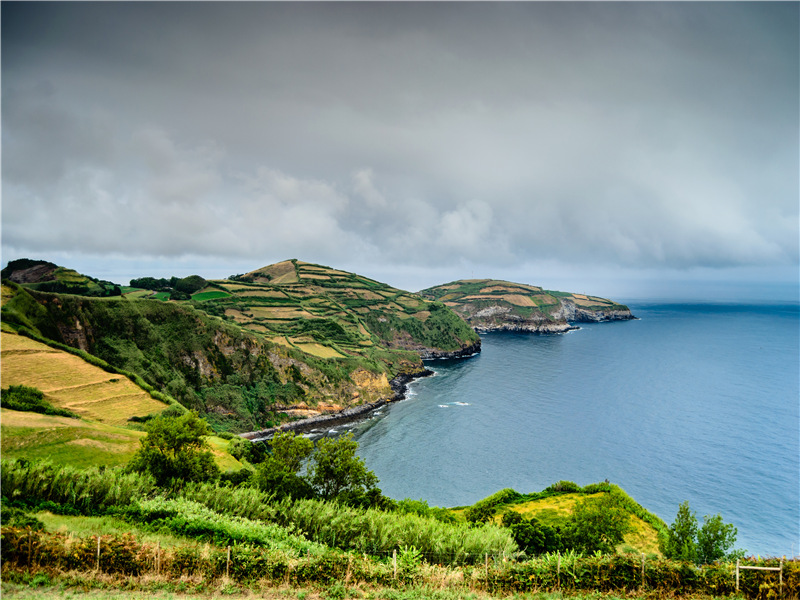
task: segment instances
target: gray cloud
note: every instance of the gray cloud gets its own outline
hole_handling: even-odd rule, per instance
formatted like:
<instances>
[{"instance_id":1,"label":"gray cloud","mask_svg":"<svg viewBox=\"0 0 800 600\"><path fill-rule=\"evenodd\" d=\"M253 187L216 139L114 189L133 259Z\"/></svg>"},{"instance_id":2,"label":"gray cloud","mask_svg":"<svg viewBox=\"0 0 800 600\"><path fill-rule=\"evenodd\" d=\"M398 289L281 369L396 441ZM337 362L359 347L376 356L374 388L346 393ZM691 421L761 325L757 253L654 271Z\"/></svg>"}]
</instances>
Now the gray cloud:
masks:
<instances>
[{"instance_id":1,"label":"gray cloud","mask_svg":"<svg viewBox=\"0 0 800 600\"><path fill-rule=\"evenodd\" d=\"M60 252L152 258L223 257L256 265L290 256L369 269L448 269L456 279L475 267L506 272L515 265L608 266L628 269L785 268L796 271L798 260L798 5L789 3L7 3L2 5L3 257Z\"/></svg>"}]
</instances>

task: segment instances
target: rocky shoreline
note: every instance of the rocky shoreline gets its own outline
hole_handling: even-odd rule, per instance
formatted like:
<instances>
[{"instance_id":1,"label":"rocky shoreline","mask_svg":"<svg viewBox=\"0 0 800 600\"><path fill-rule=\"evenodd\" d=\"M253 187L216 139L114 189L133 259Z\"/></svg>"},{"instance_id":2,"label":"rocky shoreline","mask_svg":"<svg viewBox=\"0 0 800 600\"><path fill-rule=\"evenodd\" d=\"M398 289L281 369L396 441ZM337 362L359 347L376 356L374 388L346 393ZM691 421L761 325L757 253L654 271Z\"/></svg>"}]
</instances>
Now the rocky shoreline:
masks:
<instances>
[{"instance_id":1,"label":"rocky shoreline","mask_svg":"<svg viewBox=\"0 0 800 600\"><path fill-rule=\"evenodd\" d=\"M374 402L351 407L334 413L319 415L269 428L262 430L240 434L240 436L252 442L264 441L270 438L276 433L282 431L306 432L321 428L325 428L357 420L389 403L405 399L408 385L416 379L432 375L433 371L424 368L420 371L412 373L403 373L395 377L389 382L394 394L391 398L382 398Z\"/></svg>"}]
</instances>

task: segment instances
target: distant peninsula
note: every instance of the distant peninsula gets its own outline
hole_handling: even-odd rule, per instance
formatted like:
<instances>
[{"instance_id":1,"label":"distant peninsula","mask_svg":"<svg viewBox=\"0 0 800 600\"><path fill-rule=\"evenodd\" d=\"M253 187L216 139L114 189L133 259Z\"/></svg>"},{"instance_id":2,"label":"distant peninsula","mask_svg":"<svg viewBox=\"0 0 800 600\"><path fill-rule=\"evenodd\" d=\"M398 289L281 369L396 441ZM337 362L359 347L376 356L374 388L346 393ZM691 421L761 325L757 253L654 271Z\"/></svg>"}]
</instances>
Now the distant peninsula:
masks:
<instances>
[{"instance_id":1,"label":"distant peninsula","mask_svg":"<svg viewBox=\"0 0 800 600\"><path fill-rule=\"evenodd\" d=\"M472 279L456 281L422 290L419 294L427 300L442 302L462 317L478 332L507 331L551 334L567 332L578 327L574 323L628 320L635 318L627 306L602 298L580 294L545 290L540 287L491 279Z\"/></svg>"}]
</instances>

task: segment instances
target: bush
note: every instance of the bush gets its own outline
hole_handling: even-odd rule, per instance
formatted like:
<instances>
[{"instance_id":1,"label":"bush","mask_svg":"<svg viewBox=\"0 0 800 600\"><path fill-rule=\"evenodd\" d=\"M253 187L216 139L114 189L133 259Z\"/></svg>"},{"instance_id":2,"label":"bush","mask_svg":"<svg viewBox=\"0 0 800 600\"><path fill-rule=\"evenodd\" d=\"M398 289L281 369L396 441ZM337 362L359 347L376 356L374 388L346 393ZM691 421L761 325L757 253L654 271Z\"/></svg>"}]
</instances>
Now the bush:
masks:
<instances>
[{"instance_id":1,"label":"bush","mask_svg":"<svg viewBox=\"0 0 800 600\"><path fill-rule=\"evenodd\" d=\"M35 388L19 385L13 385L0 391L0 406L13 410L33 412L49 415L70 417L71 418L80 418L76 414L68 410L55 407L45 400L43 392Z\"/></svg>"},{"instance_id":2,"label":"bush","mask_svg":"<svg viewBox=\"0 0 800 600\"><path fill-rule=\"evenodd\" d=\"M207 443L202 436L212 434L207 423L198 417L196 413L190 412L178 417L157 417L149 421L145 427L148 434L141 442L141 447L129 464L129 469L136 472L148 473L153 476L160 487L174 482L203 481L219 478L219 471Z\"/></svg>"}]
</instances>

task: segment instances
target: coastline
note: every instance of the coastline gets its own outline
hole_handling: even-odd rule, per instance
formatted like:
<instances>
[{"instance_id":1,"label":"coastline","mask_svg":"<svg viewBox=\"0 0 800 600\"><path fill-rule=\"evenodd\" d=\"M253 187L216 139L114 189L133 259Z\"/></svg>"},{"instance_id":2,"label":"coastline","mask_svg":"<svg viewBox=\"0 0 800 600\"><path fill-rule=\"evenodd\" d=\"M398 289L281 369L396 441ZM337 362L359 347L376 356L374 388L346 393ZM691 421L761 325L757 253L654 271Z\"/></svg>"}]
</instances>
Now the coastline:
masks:
<instances>
[{"instance_id":1,"label":"coastline","mask_svg":"<svg viewBox=\"0 0 800 600\"><path fill-rule=\"evenodd\" d=\"M433 375L433 371L423 367L421 371L413 373L403 373L395 377L389 382L394 394L391 398L382 398L374 402L350 407L338 412L311 417L304 419L287 423L267 429L239 434L239 436L252 442L264 441L270 439L274 434L282 431L305 432L324 427L328 427L358 420L368 414L390 403L405 399L409 384L415 380Z\"/></svg>"}]
</instances>

